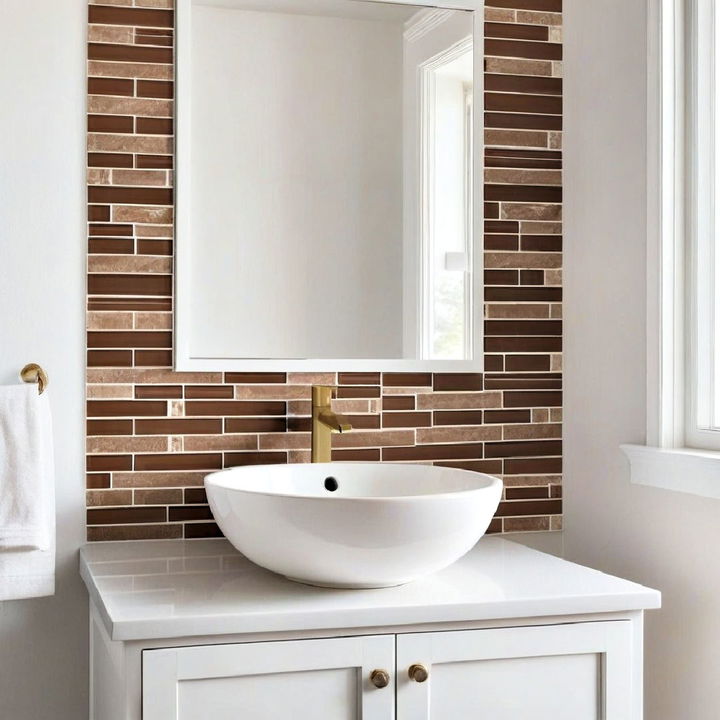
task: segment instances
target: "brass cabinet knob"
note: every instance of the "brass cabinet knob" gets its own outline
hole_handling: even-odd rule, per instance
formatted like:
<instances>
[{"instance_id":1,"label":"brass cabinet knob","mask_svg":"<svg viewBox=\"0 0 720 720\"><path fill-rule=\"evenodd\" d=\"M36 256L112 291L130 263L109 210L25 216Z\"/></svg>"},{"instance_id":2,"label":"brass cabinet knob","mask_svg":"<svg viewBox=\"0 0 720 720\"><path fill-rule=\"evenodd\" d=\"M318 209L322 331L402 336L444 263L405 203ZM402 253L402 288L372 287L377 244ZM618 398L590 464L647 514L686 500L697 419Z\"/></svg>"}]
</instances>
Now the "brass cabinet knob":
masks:
<instances>
[{"instance_id":1,"label":"brass cabinet knob","mask_svg":"<svg viewBox=\"0 0 720 720\"><path fill-rule=\"evenodd\" d=\"M429 675L427 668L420 664L414 664L410 666L408 672L409 678L414 681L419 683L423 683L428 679Z\"/></svg>"},{"instance_id":2,"label":"brass cabinet knob","mask_svg":"<svg viewBox=\"0 0 720 720\"><path fill-rule=\"evenodd\" d=\"M373 685L377 688L383 688L387 687L390 681L389 673L385 670L381 669L376 669L371 672L370 676L370 680Z\"/></svg>"}]
</instances>

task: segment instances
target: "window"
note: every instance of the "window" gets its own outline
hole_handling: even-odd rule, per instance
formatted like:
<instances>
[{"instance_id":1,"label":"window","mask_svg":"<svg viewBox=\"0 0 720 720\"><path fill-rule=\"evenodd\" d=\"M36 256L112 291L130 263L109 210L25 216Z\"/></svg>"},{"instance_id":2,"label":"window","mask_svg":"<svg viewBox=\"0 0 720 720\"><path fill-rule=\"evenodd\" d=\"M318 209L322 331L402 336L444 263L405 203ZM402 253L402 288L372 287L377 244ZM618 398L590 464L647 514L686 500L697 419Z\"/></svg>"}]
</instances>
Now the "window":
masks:
<instances>
[{"instance_id":1,"label":"window","mask_svg":"<svg viewBox=\"0 0 720 720\"><path fill-rule=\"evenodd\" d=\"M648 417L647 446L623 445L630 462L632 482L720 499L720 9L714 0L658 0L648 3L648 189Z\"/></svg>"},{"instance_id":2,"label":"window","mask_svg":"<svg viewBox=\"0 0 720 720\"><path fill-rule=\"evenodd\" d=\"M650 348L651 373L655 353L657 385L651 391L660 394L654 412L656 444L665 447L685 447L720 450L720 277L720 10L714 0L661 0L658 78L653 78L653 66L649 67L651 102L654 82L658 103L649 103L650 152L660 155L650 169L649 289L649 305L658 305L657 333L649 333L656 345ZM656 197L652 196L653 181L657 188Z\"/></svg>"}]
</instances>

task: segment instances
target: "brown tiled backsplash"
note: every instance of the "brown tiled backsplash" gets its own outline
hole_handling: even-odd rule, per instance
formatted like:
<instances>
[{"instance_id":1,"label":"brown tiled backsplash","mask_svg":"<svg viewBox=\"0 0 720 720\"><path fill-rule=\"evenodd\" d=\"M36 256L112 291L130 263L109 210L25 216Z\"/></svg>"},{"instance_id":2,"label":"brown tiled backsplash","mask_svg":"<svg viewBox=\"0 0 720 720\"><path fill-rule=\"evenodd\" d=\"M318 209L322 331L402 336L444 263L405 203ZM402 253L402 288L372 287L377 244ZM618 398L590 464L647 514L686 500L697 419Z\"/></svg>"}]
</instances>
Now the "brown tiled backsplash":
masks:
<instances>
[{"instance_id":1,"label":"brown tiled backsplash","mask_svg":"<svg viewBox=\"0 0 720 720\"><path fill-rule=\"evenodd\" d=\"M333 459L432 463L499 475L506 490L490 532L546 531L561 528L562 316L562 78L561 0L488 0L486 9L485 140L485 351L485 374L377 373L177 373L172 371L173 138L173 0L90 0L89 15L88 76L88 174L89 238L87 325L87 519L89 540L218 536L202 485L206 472L236 465L309 461L311 384L339 385L338 409L351 416L355 432L334 437Z\"/></svg>"}]
</instances>

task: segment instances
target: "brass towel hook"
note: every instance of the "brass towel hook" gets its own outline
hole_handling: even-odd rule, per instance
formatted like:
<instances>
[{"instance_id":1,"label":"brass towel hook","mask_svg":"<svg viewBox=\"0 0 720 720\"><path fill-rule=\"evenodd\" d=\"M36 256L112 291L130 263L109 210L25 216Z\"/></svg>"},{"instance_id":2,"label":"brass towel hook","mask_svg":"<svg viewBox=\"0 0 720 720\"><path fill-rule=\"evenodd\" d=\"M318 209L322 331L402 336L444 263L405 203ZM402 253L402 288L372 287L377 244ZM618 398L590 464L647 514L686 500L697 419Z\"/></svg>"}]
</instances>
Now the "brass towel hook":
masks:
<instances>
[{"instance_id":1,"label":"brass towel hook","mask_svg":"<svg viewBox=\"0 0 720 720\"><path fill-rule=\"evenodd\" d=\"M26 383L37 383L39 394L42 394L48 385L48 376L41 366L35 363L31 363L23 367L20 373L21 379Z\"/></svg>"}]
</instances>

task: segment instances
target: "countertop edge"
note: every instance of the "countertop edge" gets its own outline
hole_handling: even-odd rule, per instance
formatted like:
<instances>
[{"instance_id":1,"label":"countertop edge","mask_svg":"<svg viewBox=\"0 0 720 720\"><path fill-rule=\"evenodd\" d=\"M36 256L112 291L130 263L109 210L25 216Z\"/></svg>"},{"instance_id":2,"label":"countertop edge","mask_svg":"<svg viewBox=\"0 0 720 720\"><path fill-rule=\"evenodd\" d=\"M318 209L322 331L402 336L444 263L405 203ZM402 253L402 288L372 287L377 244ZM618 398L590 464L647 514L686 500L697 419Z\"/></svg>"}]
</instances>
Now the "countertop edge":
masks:
<instances>
[{"instance_id":1,"label":"countertop edge","mask_svg":"<svg viewBox=\"0 0 720 720\"><path fill-rule=\"evenodd\" d=\"M98 611L110 639L123 642L165 640L209 636L251 635L305 631L309 632L371 628L407 626L410 633L412 626L439 623L492 621L627 612L656 609L661 606L661 592L629 581L630 590L602 594L510 600L504 599L475 603L438 603L405 607L302 610L287 612L244 612L213 617L202 616L162 619L114 620L93 577L83 547L79 554L80 574L88 590L91 601Z\"/></svg>"}]
</instances>

